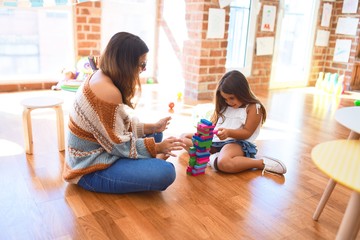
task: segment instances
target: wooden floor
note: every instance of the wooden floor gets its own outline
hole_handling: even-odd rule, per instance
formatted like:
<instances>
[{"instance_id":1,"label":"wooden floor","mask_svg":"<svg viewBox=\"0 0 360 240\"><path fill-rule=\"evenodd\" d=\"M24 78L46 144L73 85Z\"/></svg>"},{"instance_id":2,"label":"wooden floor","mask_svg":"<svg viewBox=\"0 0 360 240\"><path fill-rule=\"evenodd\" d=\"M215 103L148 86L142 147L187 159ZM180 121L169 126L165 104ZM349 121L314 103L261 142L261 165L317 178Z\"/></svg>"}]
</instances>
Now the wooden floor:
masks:
<instances>
[{"instance_id":1,"label":"wooden floor","mask_svg":"<svg viewBox=\"0 0 360 240\"><path fill-rule=\"evenodd\" d=\"M315 167L310 158L311 149L317 144L329 140L347 138L349 131L334 120L334 114L337 108L353 105L354 99L360 99L360 94L348 93L340 98L336 98L311 88L301 89L277 90L257 93L268 109L268 118L257 141L259 155L267 155L284 160L289 172L283 177L267 174L261 177L261 171L257 170L236 174L224 174L213 172L209 167L204 175L195 177L186 175L188 156L186 152L180 150L177 158L173 157L169 159L176 167L177 177L173 185L163 192L152 192L118 195L92 193L64 182L61 176L65 154L57 151L55 119L53 110L38 110L33 112L34 155L25 155L24 148L21 100L28 96L47 95L59 96L65 99L64 110L66 123L74 93L43 91L0 94L0 239L174 239L334 239L348 202L351 191L344 187L337 185L318 222L312 220L312 215L329 178ZM166 135L178 135L183 132L195 131L193 124L197 114L205 110L206 106L194 108L191 104L176 100L176 95L163 90L161 94L157 85L146 85L143 89L143 97L139 104L136 112L141 114L140 118L145 121L152 121L170 114L173 118ZM167 104L172 101L176 102L174 111L169 114Z\"/></svg>"}]
</instances>

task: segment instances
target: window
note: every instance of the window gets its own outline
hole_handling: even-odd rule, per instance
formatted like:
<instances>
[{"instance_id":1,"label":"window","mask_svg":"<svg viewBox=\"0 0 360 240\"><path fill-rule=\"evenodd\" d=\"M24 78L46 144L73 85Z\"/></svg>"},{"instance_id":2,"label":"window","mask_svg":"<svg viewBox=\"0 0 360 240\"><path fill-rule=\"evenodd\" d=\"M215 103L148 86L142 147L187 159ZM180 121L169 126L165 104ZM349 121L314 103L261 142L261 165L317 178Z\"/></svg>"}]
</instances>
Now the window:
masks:
<instances>
[{"instance_id":1,"label":"window","mask_svg":"<svg viewBox=\"0 0 360 240\"><path fill-rule=\"evenodd\" d=\"M102 47L106 47L110 39L116 32L123 31L129 32L138 36L145 42L149 49L149 53L147 55L147 64L146 71L141 74L141 77L147 78L154 76L154 70L155 58L154 54L155 50L155 44L156 2L155 0L109 0L105 1L102 1L102 19L101 23Z\"/></svg>"},{"instance_id":2,"label":"window","mask_svg":"<svg viewBox=\"0 0 360 240\"><path fill-rule=\"evenodd\" d=\"M5 81L50 80L54 81L64 68L74 68L74 49L73 30L72 7L57 7L52 9L48 8L0 8L0 20L1 24L0 33L0 81Z\"/></svg>"},{"instance_id":3,"label":"window","mask_svg":"<svg viewBox=\"0 0 360 240\"><path fill-rule=\"evenodd\" d=\"M245 76L249 76L251 73L252 58L253 54L257 12L256 10L257 6L257 1L245 0L234 0L230 5L230 18L228 39L227 56L226 67L228 71L236 69L242 72Z\"/></svg>"}]
</instances>

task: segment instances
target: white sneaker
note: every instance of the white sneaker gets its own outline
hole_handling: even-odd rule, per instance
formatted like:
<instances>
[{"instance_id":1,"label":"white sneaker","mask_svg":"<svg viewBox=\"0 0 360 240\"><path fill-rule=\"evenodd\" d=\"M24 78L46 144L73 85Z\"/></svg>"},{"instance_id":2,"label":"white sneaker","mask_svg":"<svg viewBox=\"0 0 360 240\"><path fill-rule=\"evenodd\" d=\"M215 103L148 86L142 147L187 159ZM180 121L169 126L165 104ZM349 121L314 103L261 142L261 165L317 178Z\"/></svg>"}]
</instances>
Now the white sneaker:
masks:
<instances>
[{"instance_id":1,"label":"white sneaker","mask_svg":"<svg viewBox=\"0 0 360 240\"><path fill-rule=\"evenodd\" d=\"M281 161L280 160L263 156L265 157L262 157L264 165L265 165L263 171L262 170L262 174L263 176L265 172L280 174L285 174L287 170L285 164Z\"/></svg>"},{"instance_id":2,"label":"white sneaker","mask_svg":"<svg viewBox=\"0 0 360 240\"><path fill-rule=\"evenodd\" d=\"M216 153L210 155L208 165L214 169L215 170L216 170L214 166L215 159L218 157L219 153L220 152L216 152Z\"/></svg>"}]
</instances>

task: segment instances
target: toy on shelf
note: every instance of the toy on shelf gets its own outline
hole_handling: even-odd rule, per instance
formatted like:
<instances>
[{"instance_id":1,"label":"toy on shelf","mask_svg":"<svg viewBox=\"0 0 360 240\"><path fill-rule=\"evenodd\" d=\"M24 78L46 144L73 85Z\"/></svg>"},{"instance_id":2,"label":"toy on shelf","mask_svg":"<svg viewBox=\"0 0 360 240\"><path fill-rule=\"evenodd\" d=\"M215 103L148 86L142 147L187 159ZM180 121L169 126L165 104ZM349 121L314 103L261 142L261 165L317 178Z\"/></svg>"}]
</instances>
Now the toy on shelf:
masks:
<instances>
[{"instance_id":1,"label":"toy on shelf","mask_svg":"<svg viewBox=\"0 0 360 240\"><path fill-rule=\"evenodd\" d=\"M52 86L51 89L54 90L62 90L73 91L75 92L79 87L83 81L81 81L77 80L78 74L76 71L67 69L63 69L61 73L62 73L63 77L57 84Z\"/></svg>"},{"instance_id":2,"label":"toy on shelf","mask_svg":"<svg viewBox=\"0 0 360 240\"><path fill-rule=\"evenodd\" d=\"M81 81L85 80L87 77L93 73L93 70L88 57L81 57L78 61L76 65L76 66L78 73L76 80Z\"/></svg>"},{"instance_id":3,"label":"toy on shelf","mask_svg":"<svg viewBox=\"0 0 360 240\"><path fill-rule=\"evenodd\" d=\"M358 99L354 101L354 106L360 106L360 99Z\"/></svg>"},{"instance_id":4,"label":"toy on shelf","mask_svg":"<svg viewBox=\"0 0 360 240\"><path fill-rule=\"evenodd\" d=\"M99 58L91 55L89 57L88 55L88 60L91 68L93 71L97 71L98 69L99 62Z\"/></svg>"},{"instance_id":5,"label":"toy on shelf","mask_svg":"<svg viewBox=\"0 0 360 240\"><path fill-rule=\"evenodd\" d=\"M189 152L190 157L187 169L187 174L194 176L200 175L205 173L205 170L209 161L210 154L210 150L212 143L213 136L218 131L214 130L215 125L212 124L212 122L205 119L201 119L197 126L197 132L193 135L192 139L193 145L190 149Z\"/></svg>"},{"instance_id":6,"label":"toy on shelf","mask_svg":"<svg viewBox=\"0 0 360 240\"><path fill-rule=\"evenodd\" d=\"M62 73L63 73L64 77L61 81L59 81L57 85L53 86L52 87L53 90L60 90L60 89L73 92L76 92L81 85L84 81L87 78L97 69L96 67L97 61L95 57L91 56L89 57L81 57L78 61L76 65L76 70L73 71L64 69Z\"/></svg>"}]
</instances>

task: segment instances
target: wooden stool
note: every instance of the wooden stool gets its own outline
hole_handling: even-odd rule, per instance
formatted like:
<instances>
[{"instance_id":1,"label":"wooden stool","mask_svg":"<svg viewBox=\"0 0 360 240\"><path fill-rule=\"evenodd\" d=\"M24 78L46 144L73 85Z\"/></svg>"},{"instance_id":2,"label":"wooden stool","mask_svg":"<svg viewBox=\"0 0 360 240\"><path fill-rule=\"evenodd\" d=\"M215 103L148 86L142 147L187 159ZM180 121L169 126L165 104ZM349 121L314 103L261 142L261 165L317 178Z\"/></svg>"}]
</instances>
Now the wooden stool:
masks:
<instances>
[{"instance_id":1,"label":"wooden stool","mask_svg":"<svg viewBox=\"0 0 360 240\"><path fill-rule=\"evenodd\" d=\"M25 139L26 153L31 155L33 152L33 139L32 134L31 115L31 111L35 109L44 108L53 108L56 112L57 123L57 127L58 147L59 151L64 151L65 147L64 138L64 129L63 112L62 108L63 100L58 98L50 97L34 97L25 99L20 103L24 106L23 115L23 123Z\"/></svg>"}]
</instances>

